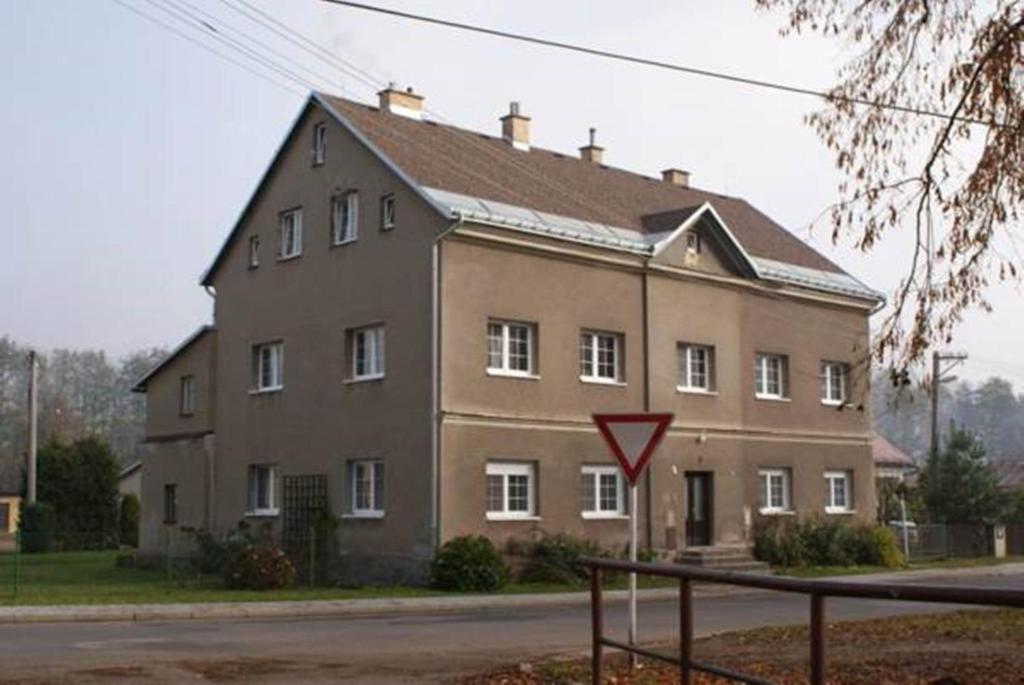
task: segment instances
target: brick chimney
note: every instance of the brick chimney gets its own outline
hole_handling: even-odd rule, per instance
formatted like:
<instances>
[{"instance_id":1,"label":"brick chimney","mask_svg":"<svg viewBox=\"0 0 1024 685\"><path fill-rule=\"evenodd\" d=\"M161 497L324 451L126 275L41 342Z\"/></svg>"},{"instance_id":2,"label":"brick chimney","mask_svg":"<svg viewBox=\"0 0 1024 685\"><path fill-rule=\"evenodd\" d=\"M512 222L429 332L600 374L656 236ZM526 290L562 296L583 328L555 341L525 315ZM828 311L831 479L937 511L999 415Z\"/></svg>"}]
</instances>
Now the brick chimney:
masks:
<instances>
[{"instance_id":1,"label":"brick chimney","mask_svg":"<svg viewBox=\"0 0 1024 685\"><path fill-rule=\"evenodd\" d=\"M378 92L380 111L419 120L422 119L424 96L414 93L411 86L404 91L397 89L394 83L390 83L387 89Z\"/></svg>"},{"instance_id":2,"label":"brick chimney","mask_svg":"<svg viewBox=\"0 0 1024 685\"><path fill-rule=\"evenodd\" d=\"M682 187L689 187L690 181L690 174L689 172L674 168L670 168L662 171L662 181L670 183Z\"/></svg>"},{"instance_id":3,"label":"brick chimney","mask_svg":"<svg viewBox=\"0 0 1024 685\"><path fill-rule=\"evenodd\" d=\"M602 164L604 148L595 144L596 136L596 129L592 127L589 130L589 145L579 148L581 159L596 164Z\"/></svg>"},{"instance_id":4,"label":"brick chimney","mask_svg":"<svg viewBox=\"0 0 1024 685\"><path fill-rule=\"evenodd\" d=\"M501 117L503 139L511 144L516 148L523 151L529 151L530 147L529 136L529 130L530 118L520 114L518 102L511 102L509 114Z\"/></svg>"}]
</instances>

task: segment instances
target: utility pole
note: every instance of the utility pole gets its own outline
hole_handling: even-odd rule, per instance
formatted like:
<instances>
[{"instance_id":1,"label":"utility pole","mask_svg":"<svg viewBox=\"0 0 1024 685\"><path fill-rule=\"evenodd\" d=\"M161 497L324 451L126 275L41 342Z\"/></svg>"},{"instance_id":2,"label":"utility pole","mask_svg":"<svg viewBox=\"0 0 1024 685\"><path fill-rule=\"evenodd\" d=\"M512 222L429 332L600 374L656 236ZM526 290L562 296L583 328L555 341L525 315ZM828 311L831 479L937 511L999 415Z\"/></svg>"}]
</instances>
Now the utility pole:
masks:
<instances>
[{"instance_id":1,"label":"utility pole","mask_svg":"<svg viewBox=\"0 0 1024 685\"><path fill-rule=\"evenodd\" d=\"M942 383L956 380L956 376L946 376L948 372L967 359L967 355L963 353L942 353L935 350L932 355L931 414L931 429L929 457L934 456L939 448L939 437L938 414L939 388ZM943 362L953 362L948 366L942 368Z\"/></svg>"},{"instance_id":2,"label":"utility pole","mask_svg":"<svg viewBox=\"0 0 1024 685\"><path fill-rule=\"evenodd\" d=\"M38 360L35 351L30 351L28 356L29 368L28 400L29 422L28 432L27 499L28 504L36 503L37 487L37 460L38 438Z\"/></svg>"}]
</instances>

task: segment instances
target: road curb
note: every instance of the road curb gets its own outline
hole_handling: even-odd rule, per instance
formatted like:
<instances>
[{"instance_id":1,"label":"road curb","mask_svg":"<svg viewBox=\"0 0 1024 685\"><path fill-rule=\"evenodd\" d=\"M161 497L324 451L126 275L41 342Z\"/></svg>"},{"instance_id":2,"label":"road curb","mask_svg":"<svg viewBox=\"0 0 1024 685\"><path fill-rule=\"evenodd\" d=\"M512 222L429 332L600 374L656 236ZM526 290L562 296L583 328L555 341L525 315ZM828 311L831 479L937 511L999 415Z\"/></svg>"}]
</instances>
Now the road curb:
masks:
<instances>
[{"instance_id":1,"label":"road curb","mask_svg":"<svg viewBox=\"0 0 1024 685\"><path fill-rule=\"evenodd\" d=\"M76 622L150 622L196 620L261 620L459 612L589 605L589 591L560 593L508 595L485 595L262 602L227 602L184 604L94 605L0 607L0 624ZM1024 574L1024 562L1003 565L960 569L932 569L863 575L833 576L827 580L857 581L874 584L940 578L956 580L973 577ZM698 584L693 591L696 597L705 597L758 594L770 591L724 585ZM676 587L639 590L638 599L643 602L674 599L679 595ZM628 595L626 590L611 590L603 593L607 602L624 602Z\"/></svg>"}]
</instances>

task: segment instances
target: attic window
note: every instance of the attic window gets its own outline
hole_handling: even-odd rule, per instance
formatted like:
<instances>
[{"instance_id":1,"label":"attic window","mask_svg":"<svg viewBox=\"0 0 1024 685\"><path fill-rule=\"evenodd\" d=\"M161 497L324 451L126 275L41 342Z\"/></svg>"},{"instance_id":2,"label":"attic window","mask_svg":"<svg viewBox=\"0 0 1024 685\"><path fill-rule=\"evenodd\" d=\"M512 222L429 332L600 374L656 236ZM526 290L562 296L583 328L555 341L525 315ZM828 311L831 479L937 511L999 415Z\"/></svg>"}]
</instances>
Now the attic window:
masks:
<instances>
[{"instance_id":1,"label":"attic window","mask_svg":"<svg viewBox=\"0 0 1024 685\"><path fill-rule=\"evenodd\" d=\"M326 135L327 131L325 123L321 122L315 125L313 135L313 166L317 166L321 165L326 161L327 145Z\"/></svg>"},{"instance_id":2,"label":"attic window","mask_svg":"<svg viewBox=\"0 0 1024 685\"><path fill-rule=\"evenodd\" d=\"M693 254L700 254L701 250L701 245L700 234L690 231L686 233L686 244L687 252Z\"/></svg>"}]
</instances>

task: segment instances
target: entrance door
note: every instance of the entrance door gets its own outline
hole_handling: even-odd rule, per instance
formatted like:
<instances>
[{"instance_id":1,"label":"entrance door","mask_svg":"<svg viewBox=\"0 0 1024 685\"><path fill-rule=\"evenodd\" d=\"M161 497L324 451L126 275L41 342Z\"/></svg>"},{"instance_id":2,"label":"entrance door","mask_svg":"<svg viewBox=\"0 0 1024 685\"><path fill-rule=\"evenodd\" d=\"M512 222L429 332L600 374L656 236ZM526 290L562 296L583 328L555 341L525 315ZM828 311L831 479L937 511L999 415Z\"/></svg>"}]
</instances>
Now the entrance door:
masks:
<instances>
[{"instance_id":1,"label":"entrance door","mask_svg":"<svg viewBox=\"0 0 1024 685\"><path fill-rule=\"evenodd\" d=\"M685 472L687 509L686 522L686 546L707 546L712 544L712 520L713 480L711 472Z\"/></svg>"}]
</instances>

